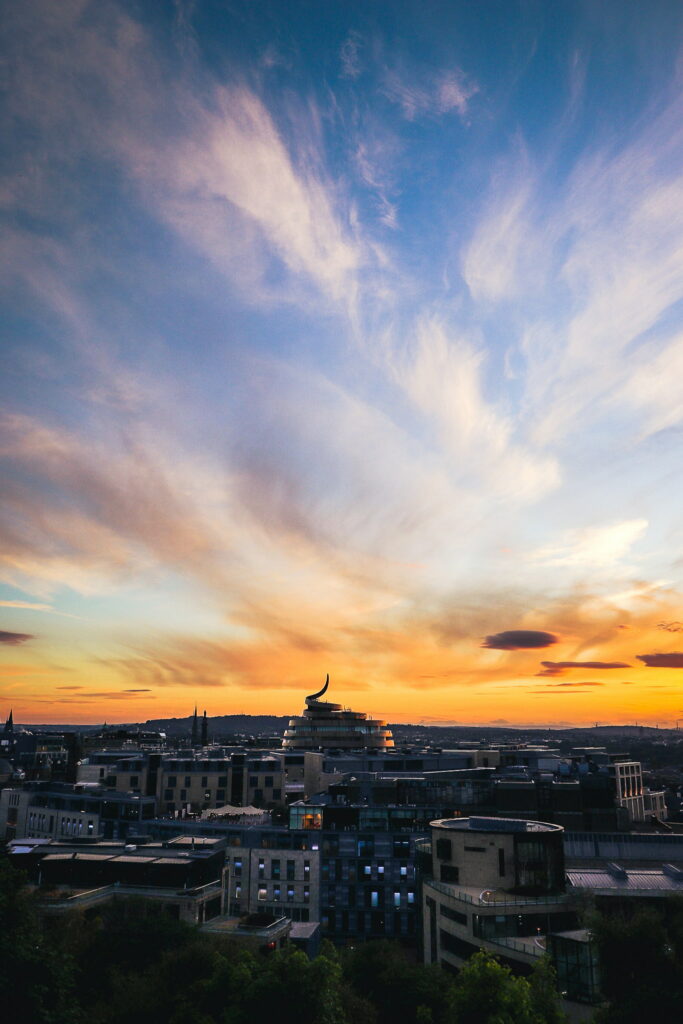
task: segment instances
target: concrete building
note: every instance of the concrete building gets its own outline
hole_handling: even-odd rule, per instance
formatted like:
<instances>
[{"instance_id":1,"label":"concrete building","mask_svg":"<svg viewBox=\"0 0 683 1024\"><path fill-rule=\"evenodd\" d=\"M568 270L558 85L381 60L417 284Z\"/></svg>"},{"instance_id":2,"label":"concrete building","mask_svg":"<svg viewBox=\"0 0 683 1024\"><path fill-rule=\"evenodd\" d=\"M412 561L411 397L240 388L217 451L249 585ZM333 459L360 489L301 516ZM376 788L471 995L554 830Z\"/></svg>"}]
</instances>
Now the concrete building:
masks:
<instances>
[{"instance_id":1,"label":"concrete building","mask_svg":"<svg viewBox=\"0 0 683 1024\"><path fill-rule=\"evenodd\" d=\"M225 864L225 842L217 839L193 840L182 837L167 843L60 842L24 839L11 842L8 851L12 863L26 872L29 880L37 886L42 909L51 915L76 910L87 912L106 903L136 899L150 904L150 913L156 908L190 924L200 925L224 914L227 906L228 876Z\"/></svg>"},{"instance_id":2,"label":"concrete building","mask_svg":"<svg viewBox=\"0 0 683 1024\"><path fill-rule=\"evenodd\" d=\"M129 793L119 793L96 784L76 784L45 782L28 782L16 787L11 785L0 792L0 839L8 840L26 838L98 838L115 839L124 838L129 832L140 833L144 831L143 823L155 817L155 798Z\"/></svg>"},{"instance_id":3,"label":"concrete building","mask_svg":"<svg viewBox=\"0 0 683 1024\"><path fill-rule=\"evenodd\" d=\"M97 778L118 792L151 795L156 798L159 812L169 814L196 813L225 806L285 807L292 800L308 796L326 787L328 777L323 768L323 755L317 752L253 751L235 751L227 753L221 748L210 750L196 754L190 750L171 754L150 753L139 751L123 757L101 752L88 759L92 762L79 767L82 778Z\"/></svg>"},{"instance_id":4,"label":"concrete building","mask_svg":"<svg viewBox=\"0 0 683 1024\"><path fill-rule=\"evenodd\" d=\"M553 949L548 936L563 935L557 946L568 966L574 958L589 966L592 983L587 986L585 969L572 989L564 989L570 999L593 1003L598 999L596 957L585 938L577 947L577 918L566 891L562 827L549 823L476 817L432 822L432 839L426 852L428 862L422 886L423 914L423 947L425 963L436 963L457 971L472 954L485 948L518 973L528 973L537 959Z\"/></svg>"}]
</instances>

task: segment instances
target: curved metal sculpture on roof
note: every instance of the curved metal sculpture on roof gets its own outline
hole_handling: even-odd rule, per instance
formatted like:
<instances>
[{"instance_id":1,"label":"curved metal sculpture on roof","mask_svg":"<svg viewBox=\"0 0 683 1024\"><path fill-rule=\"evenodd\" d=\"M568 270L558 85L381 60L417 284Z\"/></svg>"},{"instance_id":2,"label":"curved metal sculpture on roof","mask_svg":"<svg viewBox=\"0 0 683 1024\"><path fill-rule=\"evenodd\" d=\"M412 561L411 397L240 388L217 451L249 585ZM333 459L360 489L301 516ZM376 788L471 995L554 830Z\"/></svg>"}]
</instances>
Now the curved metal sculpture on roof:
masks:
<instances>
[{"instance_id":1,"label":"curved metal sculpture on roof","mask_svg":"<svg viewBox=\"0 0 683 1024\"><path fill-rule=\"evenodd\" d=\"M329 684L329 673L326 676L326 681L323 687L317 692L313 694L306 697L306 702L313 701L317 700L324 695L328 688Z\"/></svg>"}]
</instances>

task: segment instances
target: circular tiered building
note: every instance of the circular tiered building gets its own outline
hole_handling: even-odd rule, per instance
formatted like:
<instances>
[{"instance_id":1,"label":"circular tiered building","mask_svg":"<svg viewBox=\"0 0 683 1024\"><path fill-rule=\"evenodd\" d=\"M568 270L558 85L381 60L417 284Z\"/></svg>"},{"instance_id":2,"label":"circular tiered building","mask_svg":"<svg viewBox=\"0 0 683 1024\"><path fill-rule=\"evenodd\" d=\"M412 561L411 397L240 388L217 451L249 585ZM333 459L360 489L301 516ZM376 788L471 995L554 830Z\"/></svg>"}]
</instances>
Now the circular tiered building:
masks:
<instances>
[{"instance_id":1,"label":"circular tiered building","mask_svg":"<svg viewBox=\"0 0 683 1024\"><path fill-rule=\"evenodd\" d=\"M391 731L383 721L371 719L364 713L344 709L341 705L320 700L329 686L329 674L322 689L316 693L306 697L306 706L301 716L290 719L283 740L283 748L290 750L318 750L323 749L354 750L358 749L393 750L394 743Z\"/></svg>"}]
</instances>

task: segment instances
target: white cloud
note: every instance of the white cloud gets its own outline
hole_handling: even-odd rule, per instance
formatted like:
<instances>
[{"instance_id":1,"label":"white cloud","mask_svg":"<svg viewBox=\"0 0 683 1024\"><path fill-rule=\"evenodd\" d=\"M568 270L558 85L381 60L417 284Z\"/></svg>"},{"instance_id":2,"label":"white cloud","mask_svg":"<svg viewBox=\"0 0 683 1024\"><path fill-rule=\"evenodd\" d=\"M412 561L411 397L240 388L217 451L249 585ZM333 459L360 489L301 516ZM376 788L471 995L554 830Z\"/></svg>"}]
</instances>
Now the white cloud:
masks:
<instances>
[{"instance_id":1,"label":"white cloud","mask_svg":"<svg viewBox=\"0 0 683 1024\"><path fill-rule=\"evenodd\" d=\"M433 424L455 478L477 480L484 486L486 494L503 494L523 500L532 500L559 485L559 469L555 460L515 440L515 422L483 397L484 354L465 338L447 331L443 324L424 317L417 325L413 341L404 354L392 357L394 372L399 383L424 416Z\"/></svg>"},{"instance_id":2,"label":"white cloud","mask_svg":"<svg viewBox=\"0 0 683 1024\"><path fill-rule=\"evenodd\" d=\"M597 567L615 567L629 554L632 547L644 534L648 526L648 521L643 519L635 519L599 526L568 531L558 544L545 546L535 551L532 556L535 560L548 566Z\"/></svg>"},{"instance_id":3,"label":"white cloud","mask_svg":"<svg viewBox=\"0 0 683 1024\"><path fill-rule=\"evenodd\" d=\"M410 121L422 116L443 116L455 111L462 119L466 115L471 98L479 91L477 85L466 77L459 69L444 71L429 77L414 71L407 70L402 67L387 69L384 75L382 91L389 100L399 106L405 118Z\"/></svg>"}]
</instances>

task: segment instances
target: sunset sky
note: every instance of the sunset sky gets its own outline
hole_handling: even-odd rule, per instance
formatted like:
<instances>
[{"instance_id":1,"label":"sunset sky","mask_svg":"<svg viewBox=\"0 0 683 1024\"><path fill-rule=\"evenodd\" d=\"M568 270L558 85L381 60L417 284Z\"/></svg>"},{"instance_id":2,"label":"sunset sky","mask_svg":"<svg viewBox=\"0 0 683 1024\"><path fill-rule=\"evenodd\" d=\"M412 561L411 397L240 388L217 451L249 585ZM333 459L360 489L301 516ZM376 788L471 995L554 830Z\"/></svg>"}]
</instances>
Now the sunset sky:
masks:
<instances>
[{"instance_id":1,"label":"sunset sky","mask_svg":"<svg viewBox=\"0 0 683 1024\"><path fill-rule=\"evenodd\" d=\"M330 672L330 699L394 722L547 724L640 723L673 726L683 715L683 7L679 0L447 0L279 0L23 0L2 4L2 368L0 382L0 713L21 722L114 722L190 714L295 713Z\"/></svg>"}]
</instances>

